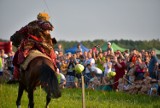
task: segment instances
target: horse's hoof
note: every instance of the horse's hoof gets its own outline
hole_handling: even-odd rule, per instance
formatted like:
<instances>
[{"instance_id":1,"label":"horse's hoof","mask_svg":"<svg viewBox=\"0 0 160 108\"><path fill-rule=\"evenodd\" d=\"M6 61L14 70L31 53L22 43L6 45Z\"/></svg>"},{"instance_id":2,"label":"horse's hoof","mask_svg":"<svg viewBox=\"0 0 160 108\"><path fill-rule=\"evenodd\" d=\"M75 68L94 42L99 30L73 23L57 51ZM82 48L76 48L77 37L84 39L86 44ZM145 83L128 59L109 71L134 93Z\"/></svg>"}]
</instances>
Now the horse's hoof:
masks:
<instances>
[{"instance_id":1,"label":"horse's hoof","mask_svg":"<svg viewBox=\"0 0 160 108\"><path fill-rule=\"evenodd\" d=\"M17 108L21 108L21 105L18 105Z\"/></svg>"},{"instance_id":2,"label":"horse's hoof","mask_svg":"<svg viewBox=\"0 0 160 108\"><path fill-rule=\"evenodd\" d=\"M47 106L44 108L49 108L49 106Z\"/></svg>"}]
</instances>

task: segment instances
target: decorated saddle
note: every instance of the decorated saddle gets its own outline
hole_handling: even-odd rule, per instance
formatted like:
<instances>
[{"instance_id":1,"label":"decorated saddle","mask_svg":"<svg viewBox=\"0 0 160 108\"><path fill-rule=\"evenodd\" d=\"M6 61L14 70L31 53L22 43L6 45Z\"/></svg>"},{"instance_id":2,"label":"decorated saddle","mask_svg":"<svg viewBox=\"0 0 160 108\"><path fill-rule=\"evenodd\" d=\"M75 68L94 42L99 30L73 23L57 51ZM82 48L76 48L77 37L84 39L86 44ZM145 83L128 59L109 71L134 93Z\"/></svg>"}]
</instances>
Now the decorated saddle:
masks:
<instances>
[{"instance_id":1,"label":"decorated saddle","mask_svg":"<svg viewBox=\"0 0 160 108\"><path fill-rule=\"evenodd\" d=\"M51 58L50 58L44 54L37 50L31 50L26 58L22 64L20 64L20 67L24 70L26 70L29 63L34 59L38 57L43 57L48 59L51 60Z\"/></svg>"}]
</instances>

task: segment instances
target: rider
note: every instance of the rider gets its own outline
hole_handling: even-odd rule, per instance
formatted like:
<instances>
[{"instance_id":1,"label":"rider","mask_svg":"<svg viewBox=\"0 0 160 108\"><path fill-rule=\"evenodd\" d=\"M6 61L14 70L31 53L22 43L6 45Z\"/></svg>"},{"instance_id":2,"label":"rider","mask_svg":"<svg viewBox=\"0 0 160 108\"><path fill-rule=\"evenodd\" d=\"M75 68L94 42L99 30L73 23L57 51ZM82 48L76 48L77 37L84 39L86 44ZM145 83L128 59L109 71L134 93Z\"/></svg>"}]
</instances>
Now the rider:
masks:
<instances>
[{"instance_id":1,"label":"rider","mask_svg":"<svg viewBox=\"0 0 160 108\"><path fill-rule=\"evenodd\" d=\"M38 49L41 52L45 54L50 57L56 69L56 64L55 62L56 56L54 52L53 46L56 42L55 38L52 39L50 33L54 28L50 22L49 23L49 18L50 18L48 14L44 12L37 14L37 20L35 20L31 22L24 27L23 27L18 31L11 36L11 40L13 43L13 45L18 46L18 49L13 60L13 61L14 68L13 79L18 79L19 77L19 65L24 61L26 56L28 55L30 50L34 49ZM17 39L17 37L21 37L21 39ZM20 40L18 44L17 40ZM22 38L23 36L23 40Z\"/></svg>"}]
</instances>

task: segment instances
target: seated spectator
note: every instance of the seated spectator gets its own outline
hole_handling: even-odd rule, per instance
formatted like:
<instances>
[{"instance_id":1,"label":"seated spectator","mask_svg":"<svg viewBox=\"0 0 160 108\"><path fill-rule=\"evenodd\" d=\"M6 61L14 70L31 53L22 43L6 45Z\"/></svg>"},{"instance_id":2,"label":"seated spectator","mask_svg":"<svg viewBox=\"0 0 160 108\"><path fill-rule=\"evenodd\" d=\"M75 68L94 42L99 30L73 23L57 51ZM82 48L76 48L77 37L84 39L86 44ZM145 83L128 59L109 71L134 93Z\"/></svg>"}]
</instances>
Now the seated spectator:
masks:
<instances>
[{"instance_id":1,"label":"seated spectator","mask_svg":"<svg viewBox=\"0 0 160 108\"><path fill-rule=\"evenodd\" d=\"M92 73L93 75L93 72L95 76L96 75L100 80L100 76L101 77L103 73L102 70L95 66L91 66L89 63L87 66L91 74ZM91 76L93 76L92 74Z\"/></svg>"},{"instance_id":2,"label":"seated spectator","mask_svg":"<svg viewBox=\"0 0 160 108\"><path fill-rule=\"evenodd\" d=\"M100 82L97 77L95 72L93 72L95 71L91 72L91 75L92 77L89 82L88 87L89 89L93 89L93 90L97 89L100 85Z\"/></svg>"},{"instance_id":3,"label":"seated spectator","mask_svg":"<svg viewBox=\"0 0 160 108\"><path fill-rule=\"evenodd\" d=\"M59 69L56 70L58 71L56 71L59 84L60 88L64 88L66 84L66 80L65 76L61 73L60 74Z\"/></svg>"}]
</instances>

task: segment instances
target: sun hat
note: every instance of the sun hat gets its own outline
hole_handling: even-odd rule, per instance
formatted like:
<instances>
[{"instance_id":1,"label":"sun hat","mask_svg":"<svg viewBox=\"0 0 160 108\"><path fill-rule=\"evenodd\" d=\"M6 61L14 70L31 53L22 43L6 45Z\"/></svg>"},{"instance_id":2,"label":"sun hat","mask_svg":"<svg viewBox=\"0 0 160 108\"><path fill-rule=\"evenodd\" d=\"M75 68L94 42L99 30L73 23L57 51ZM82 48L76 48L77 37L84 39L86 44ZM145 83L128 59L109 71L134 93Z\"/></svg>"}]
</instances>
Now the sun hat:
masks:
<instances>
[{"instance_id":1,"label":"sun hat","mask_svg":"<svg viewBox=\"0 0 160 108\"><path fill-rule=\"evenodd\" d=\"M109 42L106 44L111 45L111 43Z\"/></svg>"}]
</instances>

